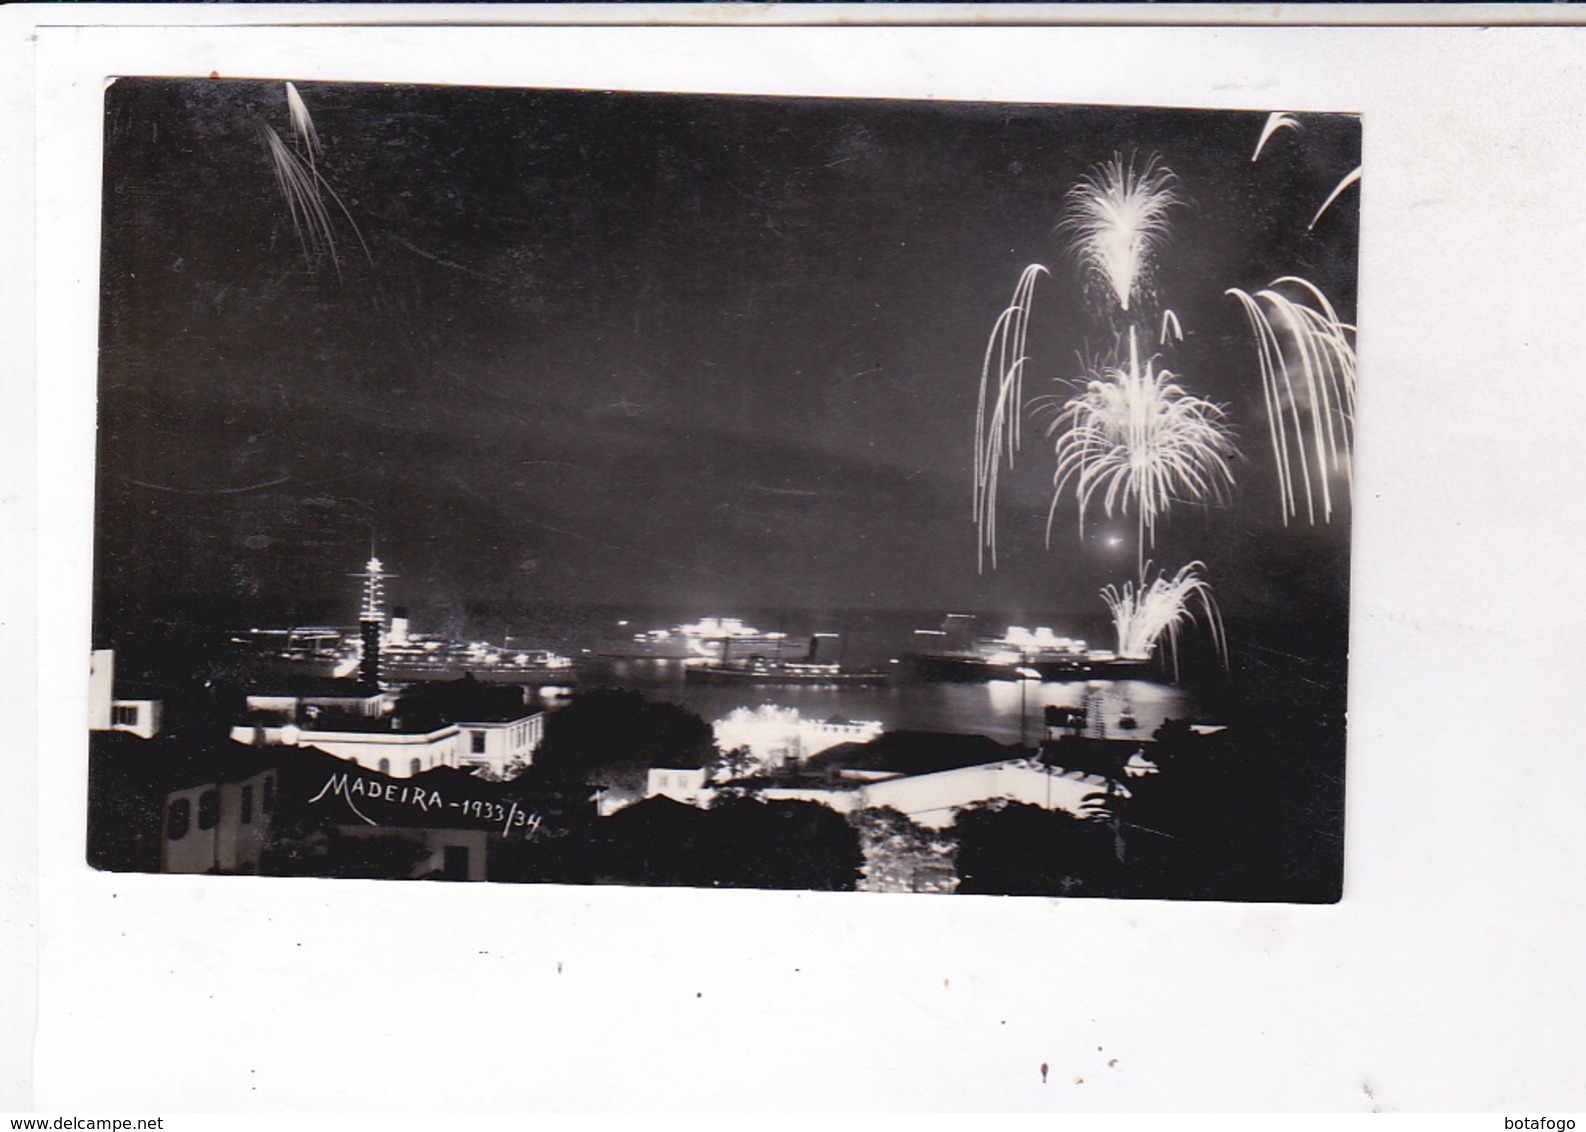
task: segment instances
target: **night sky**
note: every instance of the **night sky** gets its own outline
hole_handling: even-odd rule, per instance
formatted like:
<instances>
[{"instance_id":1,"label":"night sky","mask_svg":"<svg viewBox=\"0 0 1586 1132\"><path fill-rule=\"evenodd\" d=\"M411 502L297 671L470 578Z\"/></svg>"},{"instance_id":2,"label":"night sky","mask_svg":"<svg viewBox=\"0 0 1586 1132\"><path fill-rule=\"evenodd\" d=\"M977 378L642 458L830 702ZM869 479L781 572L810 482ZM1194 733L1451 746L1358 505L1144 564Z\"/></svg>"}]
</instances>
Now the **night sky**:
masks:
<instances>
[{"instance_id":1,"label":"night sky","mask_svg":"<svg viewBox=\"0 0 1586 1132\"><path fill-rule=\"evenodd\" d=\"M1178 175L1182 199L1144 316L1173 308L1188 338L1162 358L1190 392L1227 404L1243 455L1227 507L1175 507L1150 557L1170 569L1201 558L1227 616L1259 615L1305 600L1343 618L1349 506L1327 527L1281 526L1252 335L1229 286L1254 291L1282 274L1309 277L1353 320L1359 187L1346 191L1311 233L1305 226L1328 192L1360 161L1358 120L1307 114L1249 161L1265 114L299 83L324 147L317 165L368 245L328 197L341 264L302 252L258 127L292 136L282 82L120 80L107 91L96 568L101 631L171 605L262 621L353 620L354 586L375 527L396 600L433 627L467 608L592 602L732 613L746 608L1099 611L1098 586L1134 573L1133 519L1092 523L1081 542L1071 500L1059 506L1051 549L1043 546L1053 464L1049 442L1034 423L1001 499L1000 569L978 575L971 498L976 393L987 337L1026 263L1047 264L1032 317L1027 395L1065 394L1079 360L1113 347L1118 323L1104 294L1082 278L1055 228L1073 182L1112 153L1155 155Z\"/></svg>"}]
</instances>

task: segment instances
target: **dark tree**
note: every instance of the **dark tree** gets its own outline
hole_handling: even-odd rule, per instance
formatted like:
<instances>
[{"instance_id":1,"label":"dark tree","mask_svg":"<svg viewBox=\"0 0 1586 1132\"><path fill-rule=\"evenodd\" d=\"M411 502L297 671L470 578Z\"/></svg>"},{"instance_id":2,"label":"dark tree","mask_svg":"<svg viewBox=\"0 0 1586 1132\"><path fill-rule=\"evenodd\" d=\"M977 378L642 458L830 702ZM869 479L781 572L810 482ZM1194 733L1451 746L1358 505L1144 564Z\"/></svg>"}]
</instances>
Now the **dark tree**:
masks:
<instances>
[{"instance_id":1,"label":"dark tree","mask_svg":"<svg viewBox=\"0 0 1586 1132\"><path fill-rule=\"evenodd\" d=\"M1151 761L1165 770L1175 762L1178 756L1193 748L1198 738L1187 719L1167 718L1153 733L1154 744L1149 753Z\"/></svg>"},{"instance_id":2,"label":"dark tree","mask_svg":"<svg viewBox=\"0 0 1586 1132\"><path fill-rule=\"evenodd\" d=\"M612 883L706 887L716 884L721 850L709 812L663 796L655 796L630 806L599 822L597 879Z\"/></svg>"},{"instance_id":3,"label":"dark tree","mask_svg":"<svg viewBox=\"0 0 1586 1132\"><path fill-rule=\"evenodd\" d=\"M891 806L864 808L850 816L850 823L859 832L866 861L864 869L865 887L870 891L915 891L952 892L958 886L952 858L953 844L948 836L924 827Z\"/></svg>"},{"instance_id":4,"label":"dark tree","mask_svg":"<svg viewBox=\"0 0 1586 1132\"><path fill-rule=\"evenodd\" d=\"M959 811L954 829L958 843L957 864L961 893L1023 895L1114 895L1118 890L1120 875L1117 840L1111 823L1078 819L1069 814L1022 803L975 803Z\"/></svg>"},{"instance_id":5,"label":"dark tree","mask_svg":"<svg viewBox=\"0 0 1586 1132\"><path fill-rule=\"evenodd\" d=\"M852 890L856 886L864 860L857 831L838 813L819 803L789 800L765 801L744 797L721 799L707 811L712 883L723 886L815 890Z\"/></svg>"},{"instance_id":6,"label":"dark tree","mask_svg":"<svg viewBox=\"0 0 1586 1132\"><path fill-rule=\"evenodd\" d=\"M643 793L647 769L657 766L698 768L714 756L713 732L704 719L671 703L652 703L637 691L601 689L579 695L573 702L548 717L544 740L535 756L535 767L550 776Z\"/></svg>"},{"instance_id":7,"label":"dark tree","mask_svg":"<svg viewBox=\"0 0 1586 1132\"><path fill-rule=\"evenodd\" d=\"M101 732L90 734L89 750L87 860L92 868L110 871L159 872L161 864L163 804L164 794L146 742L123 734Z\"/></svg>"},{"instance_id":8,"label":"dark tree","mask_svg":"<svg viewBox=\"0 0 1586 1132\"><path fill-rule=\"evenodd\" d=\"M1339 856L1339 846L1307 841L1327 826L1311 808L1328 806L1338 786L1324 779L1331 769L1317 763L1303 741L1262 719L1244 719L1224 732L1203 736L1174 721L1165 722L1149 755L1161 768L1160 774L1129 780L1130 799L1120 808L1121 833L1128 846L1128 895L1158 898L1252 900L1279 899L1336 900L1338 879L1329 864Z\"/></svg>"},{"instance_id":9,"label":"dark tree","mask_svg":"<svg viewBox=\"0 0 1586 1132\"><path fill-rule=\"evenodd\" d=\"M521 804L539 820L530 834L492 841L487 859L487 877L490 881L577 884L591 883L599 878L603 856L599 831L605 822L597 817L588 788L564 780L565 790L550 782L538 766L529 767L511 781L513 786L525 788Z\"/></svg>"}]
</instances>

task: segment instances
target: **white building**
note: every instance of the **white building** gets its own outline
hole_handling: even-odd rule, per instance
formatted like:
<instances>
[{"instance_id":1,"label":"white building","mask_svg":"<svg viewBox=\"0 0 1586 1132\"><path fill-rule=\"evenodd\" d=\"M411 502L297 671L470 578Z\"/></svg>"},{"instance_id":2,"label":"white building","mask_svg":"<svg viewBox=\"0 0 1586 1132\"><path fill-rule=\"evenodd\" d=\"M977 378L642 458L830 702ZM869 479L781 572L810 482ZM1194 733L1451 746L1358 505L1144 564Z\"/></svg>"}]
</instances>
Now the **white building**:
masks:
<instances>
[{"instance_id":1,"label":"white building","mask_svg":"<svg viewBox=\"0 0 1586 1132\"><path fill-rule=\"evenodd\" d=\"M457 726L466 737L467 749L458 765L464 768L483 769L498 776L515 764L530 765L544 735L544 712L536 711L514 719L487 721L458 721Z\"/></svg>"},{"instance_id":2,"label":"white building","mask_svg":"<svg viewBox=\"0 0 1586 1132\"><path fill-rule=\"evenodd\" d=\"M161 871L168 873L251 873L259 871L270 836L272 817L281 798L282 765L248 759L245 751L234 754L243 769L227 774L213 768L165 795L161 827ZM419 847L417 858L405 874L411 877L443 876L449 879L479 881L485 880L489 834L482 828L456 828L442 820L440 824L369 824L368 819L337 822L332 833L340 839L398 837Z\"/></svg>"},{"instance_id":3,"label":"white building","mask_svg":"<svg viewBox=\"0 0 1586 1132\"><path fill-rule=\"evenodd\" d=\"M1104 809L1110 783L1103 777L1046 765L1034 759L1020 759L922 774L856 781L851 789L770 788L760 793L765 799L796 798L821 802L843 813L878 807L892 807L923 827L941 829L954 824L957 809L979 802L1002 800L1024 803L1050 810L1059 810L1081 817L1092 817ZM1110 788L1116 797L1127 797L1127 790L1115 785Z\"/></svg>"},{"instance_id":4,"label":"white building","mask_svg":"<svg viewBox=\"0 0 1586 1132\"><path fill-rule=\"evenodd\" d=\"M845 814L871 808L890 807L926 828L941 829L954 824L957 809L979 802L1002 800L1025 803L1086 818L1104 814L1111 798L1128 798L1128 789L1101 776L1050 766L1035 759L1017 759L919 774L842 770L842 782L828 786L766 786L756 793L765 800L797 800L817 802ZM659 794L696 806L708 806L716 794L704 770L656 767L648 772L647 797Z\"/></svg>"},{"instance_id":5,"label":"white building","mask_svg":"<svg viewBox=\"0 0 1586 1132\"><path fill-rule=\"evenodd\" d=\"M708 788L709 772L704 768L653 768L648 771L646 797L661 795L696 806L707 804L715 792Z\"/></svg>"},{"instance_id":6,"label":"white building","mask_svg":"<svg viewBox=\"0 0 1586 1132\"><path fill-rule=\"evenodd\" d=\"M398 778L408 777L441 766L467 769L470 765L469 739L454 723L428 730L401 731L389 720L370 720L367 727L352 727L343 722L325 729L288 723L239 725L232 728L231 737L238 742L267 746L277 745L311 747L336 757L355 761L362 767Z\"/></svg>"},{"instance_id":7,"label":"white building","mask_svg":"<svg viewBox=\"0 0 1586 1132\"><path fill-rule=\"evenodd\" d=\"M153 698L117 698L114 694L114 651L109 649L91 651L89 686L89 730L94 731L126 731L147 740L160 732L162 721L162 702Z\"/></svg>"},{"instance_id":8,"label":"white building","mask_svg":"<svg viewBox=\"0 0 1586 1132\"><path fill-rule=\"evenodd\" d=\"M528 766L543 736L544 713L536 711L514 719L482 722L448 723L429 728L404 729L393 716L364 719L341 714L323 725L276 722L236 725L230 733L233 740L258 746L282 745L312 747L339 758L350 759L367 769L401 779L441 766L502 776L515 762Z\"/></svg>"},{"instance_id":9,"label":"white building","mask_svg":"<svg viewBox=\"0 0 1586 1132\"><path fill-rule=\"evenodd\" d=\"M277 771L269 767L239 781L205 782L171 792L166 796L161 845L161 870L166 873L257 872L262 851L269 838L270 819L275 803Z\"/></svg>"},{"instance_id":10,"label":"white building","mask_svg":"<svg viewBox=\"0 0 1586 1132\"><path fill-rule=\"evenodd\" d=\"M252 690L245 699L252 718L231 728L232 739L255 746L285 745L314 748L399 779L443 766L501 777L516 765L529 766L544 734L544 712L529 706L525 691L464 680L414 685L400 695L376 690L356 681L321 678L304 678Z\"/></svg>"}]
</instances>

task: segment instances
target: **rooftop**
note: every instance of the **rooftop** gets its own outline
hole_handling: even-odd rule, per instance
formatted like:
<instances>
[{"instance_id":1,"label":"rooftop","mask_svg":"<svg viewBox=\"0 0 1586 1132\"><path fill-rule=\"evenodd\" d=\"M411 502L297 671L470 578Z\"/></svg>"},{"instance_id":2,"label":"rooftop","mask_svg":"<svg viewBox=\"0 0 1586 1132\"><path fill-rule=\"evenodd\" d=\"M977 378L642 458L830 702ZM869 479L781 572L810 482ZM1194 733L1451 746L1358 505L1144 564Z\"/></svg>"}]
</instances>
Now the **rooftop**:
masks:
<instances>
[{"instance_id":1,"label":"rooftop","mask_svg":"<svg viewBox=\"0 0 1586 1132\"><path fill-rule=\"evenodd\" d=\"M463 721L486 723L515 721L537 714L538 710L529 705L526 692L520 687L485 683L470 675L455 680L416 683L403 690L397 714L417 719L452 722Z\"/></svg>"},{"instance_id":2,"label":"rooftop","mask_svg":"<svg viewBox=\"0 0 1586 1132\"><path fill-rule=\"evenodd\" d=\"M807 761L811 769L888 771L908 776L997 762L1027 756L1029 751L1001 744L985 736L919 731L891 731L867 743L844 743L820 752Z\"/></svg>"},{"instance_id":3,"label":"rooftop","mask_svg":"<svg viewBox=\"0 0 1586 1132\"><path fill-rule=\"evenodd\" d=\"M382 694L359 680L302 674L285 674L267 676L246 691L249 696L268 697L324 698L366 699Z\"/></svg>"}]
</instances>

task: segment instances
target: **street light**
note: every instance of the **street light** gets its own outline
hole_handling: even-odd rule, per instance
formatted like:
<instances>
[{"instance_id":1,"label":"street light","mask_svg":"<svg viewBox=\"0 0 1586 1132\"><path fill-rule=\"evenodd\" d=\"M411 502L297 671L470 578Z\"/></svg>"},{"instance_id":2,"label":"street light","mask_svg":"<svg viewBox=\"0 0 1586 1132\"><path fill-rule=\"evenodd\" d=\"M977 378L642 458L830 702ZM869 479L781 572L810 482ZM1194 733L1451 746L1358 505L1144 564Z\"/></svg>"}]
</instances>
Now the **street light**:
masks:
<instances>
[{"instance_id":1,"label":"street light","mask_svg":"<svg viewBox=\"0 0 1586 1132\"><path fill-rule=\"evenodd\" d=\"M1027 689L1029 680L1038 680L1042 677L1038 671L1025 665L1021 665L1015 668L1015 674L1020 677L1021 706L1020 710L1021 724L1021 747L1027 745Z\"/></svg>"}]
</instances>

